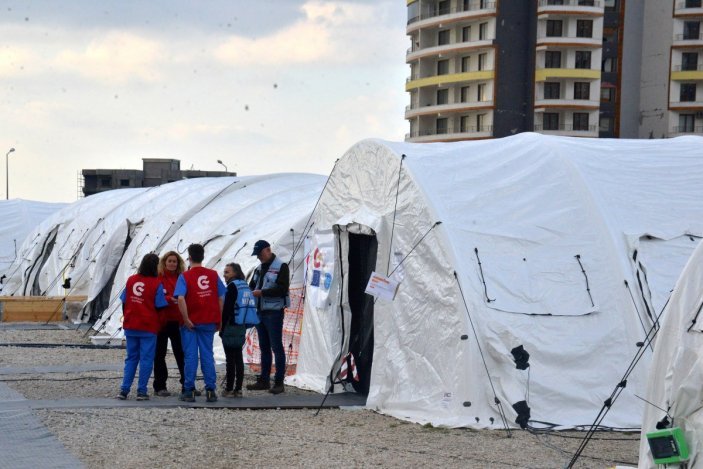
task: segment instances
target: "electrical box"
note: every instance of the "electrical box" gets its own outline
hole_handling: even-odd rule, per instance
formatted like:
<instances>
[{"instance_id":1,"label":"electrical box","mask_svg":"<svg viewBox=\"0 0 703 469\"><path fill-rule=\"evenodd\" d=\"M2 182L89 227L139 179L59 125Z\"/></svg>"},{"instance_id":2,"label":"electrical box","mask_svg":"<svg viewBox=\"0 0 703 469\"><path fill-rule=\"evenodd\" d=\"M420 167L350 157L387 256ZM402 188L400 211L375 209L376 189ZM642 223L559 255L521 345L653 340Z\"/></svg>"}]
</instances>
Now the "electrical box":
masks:
<instances>
[{"instance_id":1,"label":"electrical box","mask_svg":"<svg viewBox=\"0 0 703 469\"><path fill-rule=\"evenodd\" d=\"M689 452L687 444L685 440L683 431L678 427L659 430L646 435L655 464L669 464L686 462L689 458Z\"/></svg>"}]
</instances>

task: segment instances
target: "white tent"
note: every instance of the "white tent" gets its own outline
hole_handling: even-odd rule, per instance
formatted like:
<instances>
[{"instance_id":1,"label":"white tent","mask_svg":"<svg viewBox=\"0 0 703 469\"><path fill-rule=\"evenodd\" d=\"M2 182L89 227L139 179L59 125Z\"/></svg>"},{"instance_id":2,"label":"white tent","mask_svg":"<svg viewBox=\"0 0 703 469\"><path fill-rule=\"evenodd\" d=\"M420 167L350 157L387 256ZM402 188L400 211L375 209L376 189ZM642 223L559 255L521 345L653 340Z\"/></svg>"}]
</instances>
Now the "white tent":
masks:
<instances>
[{"instance_id":1,"label":"white tent","mask_svg":"<svg viewBox=\"0 0 703 469\"><path fill-rule=\"evenodd\" d=\"M647 433L656 431L657 422L663 419L668 411L668 420L683 430L691 455L688 468L703 468L703 290L703 245L698 247L691 257L679 279L663 314L664 319L656 336L656 344L650 367L646 398L652 405L645 405L640 452L639 467L655 467L646 437Z\"/></svg>"},{"instance_id":2,"label":"white tent","mask_svg":"<svg viewBox=\"0 0 703 469\"><path fill-rule=\"evenodd\" d=\"M142 257L149 252L162 253L172 249L183 253L190 243L206 244L206 265L219 270L227 262L240 262L246 271L253 269L257 258L250 257L252 244L259 238L268 239L278 254L288 261L324 184L324 176L305 174L275 174L240 178L200 178L185 180L147 189L127 189L110 191L94 195L70 205L42 223L27 239L21 249L22 255L10 269L4 295L87 295L83 319L93 318L98 320L95 327L116 337L121 337L121 317L118 296L128 276L135 272ZM302 249L297 255L302 261ZM241 249L247 243L250 249Z\"/></svg>"},{"instance_id":3,"label":"white tent","mask_svg":"<svg viewBox=\"0 0 703 469\"><path fill-rule=\"evenodd\" d=\"M3 222L0 226L0 276L7 274L7 269L14 262L27 235L43 221L66 205L62 203L51 203L18 199L0 201L0 218Z\"/></svg>"},{"instance_id":4,"label":"white tent","mask_svg":"<svg viewBox=\"0 0 703 469\"><path fill-rule=\"evenodd\" d=\"M662 141L578 139L522 134L504 139L457 143L411 144L366 140L354 146L337 163L313 217L314 224L308 244L307 295L297 374L288 382L324 393L337 373L340 359L351 350L361 379L353 386L368 393L367 407L399 418L437 425L500 428L519 419L546 422L566 427L590 424L623 374L687 260L703 233L703 138L688 137ZM644 389L644 374L637 371L603 425L633 428L641 423L642 405L632 394ZM371 270L400 281L394 301L374 300L363 293ZM529 368L523 369L521 348L529 353Z\"/></svg>"}]
</instances>

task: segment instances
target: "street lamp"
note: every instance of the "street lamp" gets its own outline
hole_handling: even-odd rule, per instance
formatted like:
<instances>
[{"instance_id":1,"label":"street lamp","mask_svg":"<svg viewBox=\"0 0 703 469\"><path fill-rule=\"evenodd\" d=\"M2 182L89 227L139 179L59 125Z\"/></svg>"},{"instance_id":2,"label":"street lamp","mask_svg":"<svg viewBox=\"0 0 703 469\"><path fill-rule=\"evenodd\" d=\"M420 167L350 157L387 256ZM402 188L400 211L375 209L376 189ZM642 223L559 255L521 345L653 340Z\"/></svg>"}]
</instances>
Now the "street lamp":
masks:
<instances>
[{"instance_id":1,"label":"street lamp","mask_svg":"<svg viewBox=\"0 0 703 469\"><path fill-rule=\"evenodd\" d=\"M9 158L9 154L15 151L15 149L14 148L10 148L8 152L6 154L6 199L9 200L9 164L8 162Z\"/></svg>"},{"instance_id":2,"label":"street lamp","mask_svg":"<svg viewBox=\"0 0 703 469\"><path fill-rule=\"evenodd\" d=\"M225 172L228 172L227 166L222 162L223 161L219 159L218 158L217 163L221 165L225 168Z\"/></svg>"}]
</instances>

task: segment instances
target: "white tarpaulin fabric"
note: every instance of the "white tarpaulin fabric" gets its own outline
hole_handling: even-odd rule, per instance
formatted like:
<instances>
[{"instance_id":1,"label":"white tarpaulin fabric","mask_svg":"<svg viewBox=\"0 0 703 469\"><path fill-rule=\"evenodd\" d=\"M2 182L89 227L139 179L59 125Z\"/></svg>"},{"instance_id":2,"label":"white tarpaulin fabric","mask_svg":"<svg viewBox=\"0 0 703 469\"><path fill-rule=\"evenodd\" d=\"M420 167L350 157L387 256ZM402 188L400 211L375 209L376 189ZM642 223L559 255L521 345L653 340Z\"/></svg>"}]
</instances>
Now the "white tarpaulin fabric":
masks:
<instances>
[{"instance_id":1,"label":"white tarpaulin fabric","mask_svg":"<svg viewBox=\"0 0 703 469\"><path fill-rule=\"evenodd\" d=\"M591 423L623 374L652 323L651 317L667 297L674 280L703 233L703 138L687 137L663 141L584 139L522 134L504 139L457 143L413 144L366 140L352 147L336 164L313 217L312 250L318 232L335 234L334 268L326 304L307 298L297 373L288 382L324 393L355 337L353 305L359 302L349 294L359 254L349 241L351 231L375 238L378 247L372 270L392 274L401 282L394 302L377 301L373 307L372 334L372 365L358 371L369 375L368 407L399 418L435 425L502 428L502 414L512 426L519 415L512 405L528 404L532 420L572 427ZM627 388L603 424L613 427L638 427L643 405L633 394L644 389L644 366L630 377ZM530 355L528 369L518 369L512 351L522 346ZM690 235L691 242L674 241Z\"/></svg>"},{"instance_id":2,"label":"white tarpaulin fabric","mask_svg":"<svg viewBox=\"0 0 703 469\"><path fill-rule=\"evenodd\" d=\"M66 205L62 203L51 203L18 199L0 201L0 236L0 276L7 274L7 269L14 262L27 235L39 224Z\"/></svg>"},{"instance_id":3,"label":"white tarpaulin fabric","mask_svg":"<svg viewBox=\"0 0 703 469\"><path fill-rule=\"evenodd\" d=\"M640 448L639 468L655 468L646 437L646 433L656 431L656 424L667 415L662 409L667 410L669 415L668 420L683 430L690 453L689 469L703 468L703 330L703 244L694 252L680 276L663 315L661 327L657 334L655 348L649 371L646 399L653 405L646 405L642 425L642 436Z\"/></svg>"}]
</instances>

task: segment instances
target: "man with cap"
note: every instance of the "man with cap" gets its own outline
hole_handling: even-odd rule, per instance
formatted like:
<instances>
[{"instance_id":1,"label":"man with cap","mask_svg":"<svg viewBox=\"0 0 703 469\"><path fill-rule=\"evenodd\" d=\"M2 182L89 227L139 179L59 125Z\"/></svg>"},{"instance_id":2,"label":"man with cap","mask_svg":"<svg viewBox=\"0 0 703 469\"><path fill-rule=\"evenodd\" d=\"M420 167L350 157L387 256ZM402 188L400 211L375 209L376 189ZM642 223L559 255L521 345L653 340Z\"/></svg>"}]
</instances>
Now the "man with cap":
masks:
<instances>
[{"instance_id":1,"label":"man with cap","mask_svg":"<svg viewBox=\"0 0 703 469\"><path fill-rule=\"evenodd\" d=\"M275 395L284 392L283 382L285 374L285 366L286 360L282 337L284 313L284 308L289 306L289 270L288 265L280 260L271 250L270 244L264 240L260 240L255 243L252 255L257 257L261 263L255 270L249 286L257 302L257 307L260 323L256 326L261 354L261 374L257 379L256 383L246 387L250 390L268 390ZM272 351L275 358L275 370L274 386L270 388L270 374L272 362Z\"/></svg>"}]
</instances>

